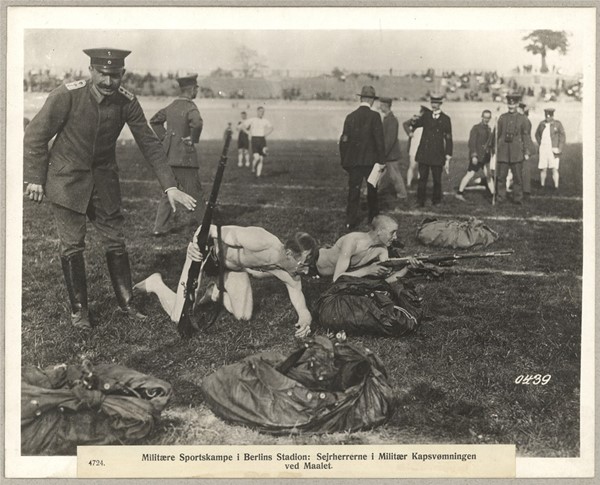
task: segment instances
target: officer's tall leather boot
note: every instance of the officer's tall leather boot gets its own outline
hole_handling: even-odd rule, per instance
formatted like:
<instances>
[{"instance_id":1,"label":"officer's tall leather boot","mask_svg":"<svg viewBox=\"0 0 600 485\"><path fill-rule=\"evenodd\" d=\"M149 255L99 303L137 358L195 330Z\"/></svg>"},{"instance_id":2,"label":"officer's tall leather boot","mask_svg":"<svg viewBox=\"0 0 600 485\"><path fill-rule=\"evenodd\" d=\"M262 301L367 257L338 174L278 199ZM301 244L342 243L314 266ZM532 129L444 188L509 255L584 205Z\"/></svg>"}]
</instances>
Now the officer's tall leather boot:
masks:
<instances>
[{"instance_id":1,"label":"officer's tall leather boot","mask_svg":"<svg viewBox=\"0 0 600 485\"><path fill-rule=\"evenodd\" d=\"M85 265L83 253L78 253L68 257L61 257L61 263L71 306L71 319L72 323L76 328L85 329L91 329L91 321L88 308L86 276L85 271Z\"/></svg>"},{"instance_id":2,"label":"officer's tall leather boot","mask_svg":"<svg viewBox=\"0 0 600 485\"><path fill-rule=\"evenodd\" d=\"M145 319L147 317L140 313L133 308L131 304L132 296L132 283L129 259L126 251L115 252L110 250L106 255L109 272L111 280L116 296L119 307L123 313L127 314L131 318Z\"/></svg>"}]
</instances>

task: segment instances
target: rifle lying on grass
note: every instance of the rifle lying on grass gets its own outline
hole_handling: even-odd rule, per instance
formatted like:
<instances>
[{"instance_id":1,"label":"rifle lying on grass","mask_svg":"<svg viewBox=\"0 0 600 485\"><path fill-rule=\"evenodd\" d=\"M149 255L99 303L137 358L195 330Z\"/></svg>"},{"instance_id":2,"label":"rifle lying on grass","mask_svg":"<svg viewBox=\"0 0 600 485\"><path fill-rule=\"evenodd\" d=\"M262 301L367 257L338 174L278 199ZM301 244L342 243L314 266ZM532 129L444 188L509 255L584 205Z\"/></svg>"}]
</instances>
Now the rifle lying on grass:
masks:
<instances>
[{"instance_id":1,"label":"rifle lying on grass","mask_svg":"<svg viewBox=\"0 0 600 485\"><path fill-rule=\"evenodd\" d=\"M192 260L186 275L184 266L179 285L184 287L183 292L183 299L177 297L175 307L171 315L171 319L178 324L178 331L181 336L188 338L199 329L197 324L192 320L197 287L202 263ZM210 228L220 186L227 161L227 156L232 136L232 131L228 129L209 200L203 218L200 230L196 240L205 261L210 249L208 244ZM208 322L209 326L213 323L218 313L213 316L212 321Z\"/></svg>"},{"instance_id":2,"label":"rifle lying on grass","mask_svg":"<svg viewBox=\"0 0 600 485\"><path fill-rule=\"evenodd\" d=\"M457 253L447 254L412 256L414 257L393 258L377 263L380 265L395 270L399 270L410 264L410 259L413 258L424 263L442 264L464 259L485 258L500 257L512 255L514 251L510 249L501 251L489 252Z\"/></svg>"}]
</instances>

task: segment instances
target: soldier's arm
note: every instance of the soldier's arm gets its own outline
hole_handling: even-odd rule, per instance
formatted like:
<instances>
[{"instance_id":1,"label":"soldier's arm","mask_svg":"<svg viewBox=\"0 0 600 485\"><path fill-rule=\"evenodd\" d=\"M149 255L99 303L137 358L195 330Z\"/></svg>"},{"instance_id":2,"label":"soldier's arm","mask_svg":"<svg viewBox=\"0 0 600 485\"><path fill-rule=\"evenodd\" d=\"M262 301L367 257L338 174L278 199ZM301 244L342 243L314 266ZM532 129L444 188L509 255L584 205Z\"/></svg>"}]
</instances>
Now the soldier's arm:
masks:
<instances>
[{"instance_id":1,"label":"soldier's arm","mask_svg":"<svg viewBox=\"0 0 600 485\"><path fill-rule=\"evenodd\" d=\"M530 154L531 136L531 122L524 116L524 120L522 128L522 137L524 149L524 155L528 158Z\"/></svg>"},{"instance_id":2,"label":"soldier's arm","mask_svg":"<svg viewBox=\"0 0 600 485\"><path fill-rule=\"evenodd\" d=\"M302 283L300 277L292 277L287 271L276 269L268 271L268 272L283 282L286 286L290 300L298 316L298 322L295 324L296 330L295 336L300 337L304 337L310 333L310 325L312 321L312 317L307 307L305 297L302 290Z\"/></svg>"},{"instance_id":3,"label":"soldier's arm","mask_svg":"<svg viewBox=\"0 0 600 485\"><path fill-rule=\"evenodd\" d=\"M161 108L150 120L150 124L152 128L158 137L161 141L164 139L166 132L164 125L167 119L166 114L166 110Z\"/></svg>"},{"instance_id":4,"label":"soldier's arm","mask_svg":"<svg viewBox=\"0 0 600 485\"><path fill-rule=\"evenodd\" d=\"M274 130L274 128L272 124L268 121L267 122L267 126L265 132L265 137L270 135Z\"/></svg>"},{"instance_id":5,"label":"soldier's arm","mask_svg":"<svg viewBox=\"0 0 600 485\"><path fill-rule=\"evenodd\" d=\"M375 114L373 126L373 133L378 160L376 162L384 164L386 160L385 153L385 142L384 138L383 125L380 117L377 113L373 113Z\"/></svg>"},{"instance_id":6,"label":"soldier's arm","mask_svg":"<svg viewBox=\"0 0 600 485\"><path fill-rule=\"evenodd\" d=\"M541 138L544 126L544 122L540 122L540 123L537 128L535 134L535 138L538 145L541 143Z\"/></svg>"},{"instance_id":7,"label":"soldier's arm","mask_svg":"<svg viewBox=\"0 0 600 485\"><path fill-rule=\"evenodd\" d=\"M408 137L411 137L413 133L413 131L411 123L412 119L410 119L403 122L402 125L405 132Z\"/></svg>"},{"instance_id":8,"label":"soldier's arm","mask_svg":"<svg viewBox=\"0 0 600 485\"><path fill-rule=\"evenodd\" d=\"M24 181L30 184L42 185L46 184L49 158L48 143L61 129L67 121L71 104L71 97L66 88L62 86L50 94L39 113L34 117L25 130L24 141Z\"/></svg>"},{"instance_id":9,"label":"soldier's arm","mask_svg":"<svg viewBox=\"0 0 600 485\"><path fill-rule=\"evenodd\" d=\"M198 143L200 138L201 133L203 128L203 120L201 117L199 110L195 108L191 110L188 114L189 123L190 131L190 135L192 143Z\"/></svg>"},{"instance_id":10,"label":"soldier's arm","mask_svg":"<svg viewBox=\"0 0 600 485\"><path fill-rule=\"evenodd\" d=\"M476 125L471 128L468 144L469 152L469 156L472 160L473 157L477 157L477 130Z\"/></svg>"},{"instance_id":11,"label":"soldier's arm","mask_svg":"<svg viewBox=\"0 0 600 485\"><path fill-rule=\"evenodd\" d=\"M169 165L161 143L149 126L139 103L135 97L129 92L122 90L122 92L130 101L126 107L126 121L136 141L146 160L152 167L163 189L166 193L170 204L174 213L176 210L176 202L182 205L190 211L196 209L196 200L189 195L181 191L177 187L177 183L173 171Z\"/></svg>"},{"instance_id":12,"label":"soldier's arm","mask_svg":"<svg viewBox=\"0 0 600 485\"><path fill-rule=\"evenodd\" d=\"M351 122L349 117L346 117L344 122L343 129L339 142L339 149L341 161L343 163L347 150L349 139L349 135L351 131Z\"/></svg>"},{"instance_id":13,"label":"soldier's arm","mask_svg":"<svg viewBox=\"0 0 600 485\"><path fill-rule=\"evenodd\" d=\"M564 148L566 141L566 134L563 126L561 122L557 120L557 127L559 135L559 151L562 152Z\"/></svg>"},{"instance_id":14,"label":"soldier's arm","mask_svg":"<svg viewBox=\"0 0 600 485\"><path fill-rule=\"evenodd\" d=\"M447 157L451 157L453 153L453 147L452 128L451 121L449 117L448 116L446 130L444 134L445 142L445 152Z\"/></svg>"}]
</instances>

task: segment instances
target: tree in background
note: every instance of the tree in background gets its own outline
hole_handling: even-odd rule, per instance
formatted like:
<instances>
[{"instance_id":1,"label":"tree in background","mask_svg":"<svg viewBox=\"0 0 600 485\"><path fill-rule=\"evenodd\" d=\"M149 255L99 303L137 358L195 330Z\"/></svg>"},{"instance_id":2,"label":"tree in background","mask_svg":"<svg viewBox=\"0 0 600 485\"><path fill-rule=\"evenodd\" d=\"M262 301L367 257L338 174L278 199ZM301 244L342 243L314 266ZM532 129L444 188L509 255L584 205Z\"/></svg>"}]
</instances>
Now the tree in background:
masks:
<instances>
[{"instance_id":1,"label":"tree in background","mask_svg":"<svg viewBox=\"0 0 600 485\"><path fill-rule=\"evenodd\" d=\"M239 64L243 77L247 78L254 77L267 67L261 60L257 52L243 45L238 47L235 58L236 62Z\"/></svg>"},{"instance_id":2,"label":"tree in background","mask_svg":"<svg viewBox=\"0 0 600 485\"><path fill-rule=\"evenodd\" d=\"M541 55L541 73L548 73L548 68L546 62L547 51L550 50L552 51L557 50L560 55L566 54L568 47L568 41L566 31L539 30L535 30L523 38L524 41L529 41L530 43L525 46L525 50L532 53L534 55Z\"/></svg>"}]
</instances>

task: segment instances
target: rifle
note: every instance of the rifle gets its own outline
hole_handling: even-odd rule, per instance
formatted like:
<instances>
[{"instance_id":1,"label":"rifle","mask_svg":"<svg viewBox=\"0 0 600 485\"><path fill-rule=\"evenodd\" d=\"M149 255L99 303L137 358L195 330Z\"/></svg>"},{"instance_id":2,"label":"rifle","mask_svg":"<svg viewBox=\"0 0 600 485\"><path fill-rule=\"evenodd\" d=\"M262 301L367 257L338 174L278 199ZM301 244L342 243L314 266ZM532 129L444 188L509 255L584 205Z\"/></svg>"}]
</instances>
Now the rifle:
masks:
<instances>
[{"instance_id":1,"label":"rifle","mask_svg":"<svg viewBox=\"0 0 600 485\"><path fill-rule=\"evenodd\" d=\"M202 264L201 262L191 261L186 275L186 267L184 267L179 285L183 285L183 299L177 298L175 307L171 315L171 319L178 324L178 331L181 336L188 338L198 330L198 326L192 319L198 282ZM207 256L210 249L208 243L210 228L220 186L227 161L227 156L232 136L232 131L228 129L221 156L213 184L210 196L196 241L202 254L204 261Z\"/></svg>"},{"instance_id":2,"label":"rifle","mask_svg":"<svg viewBox=\"0 0 600 485\"><path fill-rule=\"evenodd\" d=\"M440 264L463 259L486 258L509 256L513 254L514 250L510 249L501 251L489 252L457 253L447 254L414 256L414 259L425 263ZM399 270L409 265L410 257L404 257L402 258L392 258L385 261L378 262L379 265L395 270Z\"/></svg>"}]
</instances>

